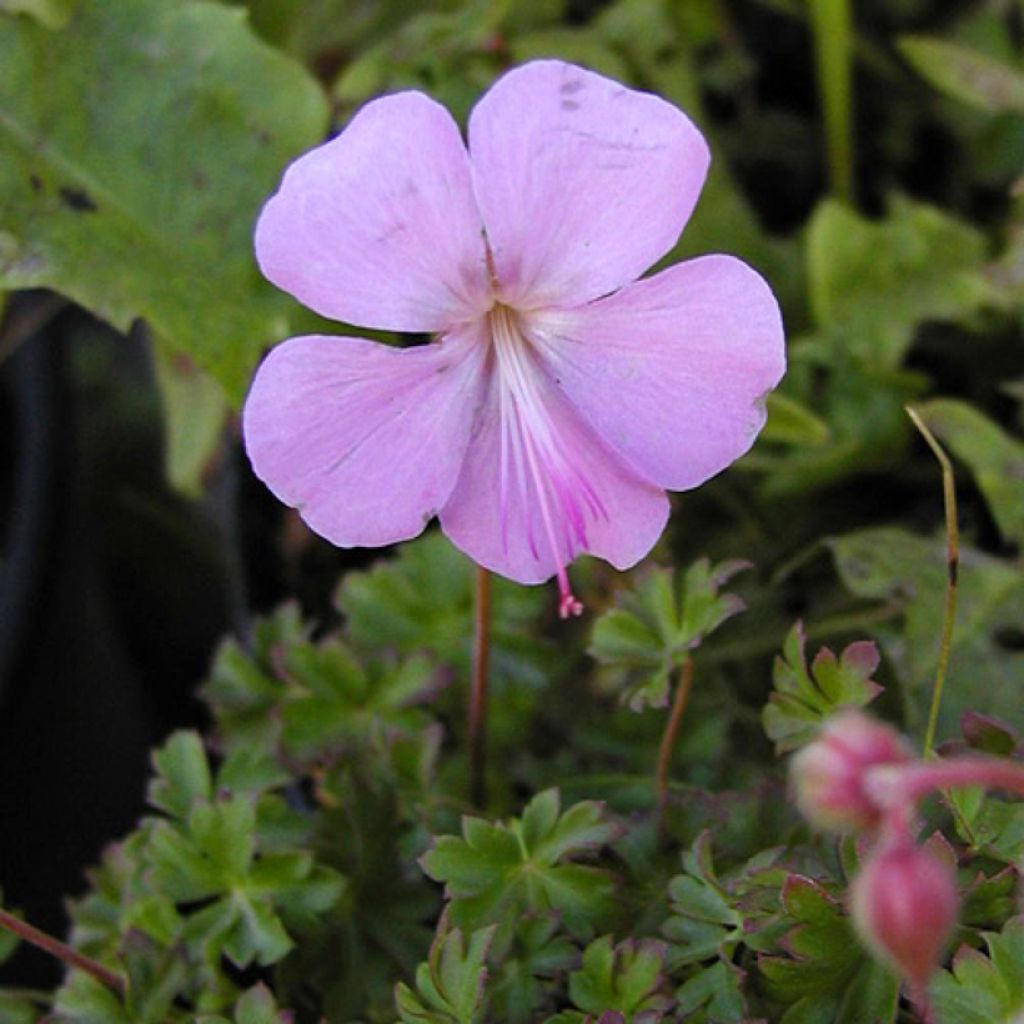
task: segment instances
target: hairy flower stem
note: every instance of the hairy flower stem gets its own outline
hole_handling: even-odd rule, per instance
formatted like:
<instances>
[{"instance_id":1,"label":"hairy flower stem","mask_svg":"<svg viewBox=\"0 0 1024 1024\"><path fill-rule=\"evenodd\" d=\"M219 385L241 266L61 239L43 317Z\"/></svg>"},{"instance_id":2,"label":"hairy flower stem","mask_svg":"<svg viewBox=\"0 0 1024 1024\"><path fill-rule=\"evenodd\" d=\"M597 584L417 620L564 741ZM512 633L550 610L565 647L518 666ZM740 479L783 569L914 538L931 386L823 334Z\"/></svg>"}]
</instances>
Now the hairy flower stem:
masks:
<instances>
[{"instance_id":1,"label":"hairy flower stem","mask_svg":"<svg viewBox=\"0 0 1024 1024\"><path fill-rule=\"evenodd\" d=\"M932 699L924 742L924 756L929 757L932 753L938 717L951 650L956 611L958 581L959 549L958 519L953 468L948 456L915 410L908 406L906 412L939 462L942 472L947 541L947 582L940 648Z\"/></svg>"},{"instance_id":2,"label":"hairy flower stem","mask_svg":"<svg viewBox=\"0 0 1024 1024\"><path fill-rule=\"evenodd\" d=\"M468 725L470 768L470 799L476 807L483 808L486 802L486 745L491 609L491 573L482 567L478 567L476 577L475 608L475 624L471 686L468 714Z\"/></svg>"},{"instance_id":3,"label":"hairy flower stem","mask_svg":"<svg viewBox=\"0 0 1024 1024\"><path fill-rule=\"evenodd\" d=\"M125 993L125 982L121 977L101 964L6 911L0 908L0 926L12 932L20 938L62 961L70 967L85 971L122 998Z\"/></svg>"},{"instance_id":4,"label":"hairy flower stem","mask_svg":"<svg viewBox=\"0 0 1024 1024\"><path fill-rule=\"evenodd\" d=\"M663 816L668 794L670 767L673 752L692 686L694 668L692 658L687 656L681 665L679 681L676 687L672 708L662 737L657 762L656 787L659 817Z\"/></svg>"}]
</instances>

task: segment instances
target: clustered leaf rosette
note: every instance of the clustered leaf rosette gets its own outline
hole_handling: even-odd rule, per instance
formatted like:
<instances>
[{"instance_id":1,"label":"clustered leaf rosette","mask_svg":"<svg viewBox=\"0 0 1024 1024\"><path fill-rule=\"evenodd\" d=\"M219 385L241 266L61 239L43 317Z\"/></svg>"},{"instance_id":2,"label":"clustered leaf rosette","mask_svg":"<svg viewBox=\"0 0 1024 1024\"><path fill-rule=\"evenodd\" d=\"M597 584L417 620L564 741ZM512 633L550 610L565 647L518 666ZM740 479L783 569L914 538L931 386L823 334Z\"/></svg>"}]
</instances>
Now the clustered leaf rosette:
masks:
<instances>
[{"instance_id":1,"label":"clustered leaf rosette","mask_svg":"<svg viewBox=\"0 0 1024 1024\"><path fill-rule=\"evenodd\" d=\"M670 512L666 491L694 488L747 452L765 420L764 400L785 369L783 328L777 302L761 276L736 258L712 254L636 279L674 246L697 201L709 164L709 148L693 123L672 104L568 63L536 61L509 71L481 98L469 117L467 146L449 112L419 91L402 92L367 103L337 137L293 162L260 216L254 244L265 276L321 315L363 327L435 335L431 343L399 348L350 337L304 336L275 347L256 373L244 410L245 445L257 475L317 532L338 546L379 546L415 537L436 514L447 536L478 564L524 584L559 577L562 616L581 611L568 583L566 565L586 551L624 570L639 561L660 537Z\"/></svg>"}]
</instances>

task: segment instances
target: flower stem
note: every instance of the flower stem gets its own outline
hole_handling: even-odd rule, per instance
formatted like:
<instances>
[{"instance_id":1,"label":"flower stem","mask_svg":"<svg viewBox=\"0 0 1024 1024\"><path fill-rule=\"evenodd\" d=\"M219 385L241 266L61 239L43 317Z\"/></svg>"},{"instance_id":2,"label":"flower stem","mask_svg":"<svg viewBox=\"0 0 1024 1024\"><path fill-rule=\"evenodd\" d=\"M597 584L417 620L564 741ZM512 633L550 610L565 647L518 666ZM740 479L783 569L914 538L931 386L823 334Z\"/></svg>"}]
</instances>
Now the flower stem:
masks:
<instances>
[{"instance_id":1,"label":"flower stem","mask_svg":"<svg viewBox=\"0 0 1024 1024\"><path fill-rule=\"evenodd\" d=\"M680 676L676 689L670 714L660 744L657 764L656 787L659 815L663 814L667 802L671 759L692 686L694 668L692 658L687 656L681 665Z\"/></svg>"},{"instance_id":2,"label":"flower stem","mask_svg":"<svg viewBox=\"0 0 1024 1024\"><path fill-rule=\"evenodd\" d=\"M957 599L959 556L959 542L958 519L953 468L948 456L915 410L908 406L906 412L939 462L942 470L944 506L947 540L947 582L940 647L932 698L924 741L924 756L929 758L933 749L939 711L952 645Z\"/></svg>"},{"instance_id":3,"label":"flower stem","mask_svg":"<svg viewBox=\"0 0 1024 1024\"><path fill-rule=\"evenodd\" d=\"M846 202L853 202L852 111L852 21L849 0L810 0L810 16L815 39L819 87L825 130L830 182L833 195Z\"/></svg>"},{"instance_id":4,"label":"flower stem","mask_svg":"<svg viewBox=\"0 0 1024 1024\"><path fill-rule=\"evenodd\" d=\"M955 787L978 786L1008 791L1024 796L1024 763L1002 759L982 757L961 757L948 759L934 759L895 766L885 765L869 770L870 787L886 805L914 803L931 792Z\"/></svg>"},{"instance_id":5,"label":"flower stem","mask_svg":"<svg viewBox=\"0 0 1024 1024\"><path fill-rule=\"evenodd\" d=\"M23 940L59 959L70 967L85 971L122 998L125 993L125 982L119 975L87 956L0 908L0 926L10 931Z\"/></svg>"},{"instance_id":6,"label":"flower stem","mask_svg":"<svg viewBox=\"0 0 1024 1024\"><path fill-rule=\"evenodd\" d=\"M475 599L475 626L472 665L471 687L468 714L468 725L470 768L470 799L476 807L483 808L486 802L486 740L491 614L491 573L482 567L477 567Z\"/></svg>"}]
</instances>

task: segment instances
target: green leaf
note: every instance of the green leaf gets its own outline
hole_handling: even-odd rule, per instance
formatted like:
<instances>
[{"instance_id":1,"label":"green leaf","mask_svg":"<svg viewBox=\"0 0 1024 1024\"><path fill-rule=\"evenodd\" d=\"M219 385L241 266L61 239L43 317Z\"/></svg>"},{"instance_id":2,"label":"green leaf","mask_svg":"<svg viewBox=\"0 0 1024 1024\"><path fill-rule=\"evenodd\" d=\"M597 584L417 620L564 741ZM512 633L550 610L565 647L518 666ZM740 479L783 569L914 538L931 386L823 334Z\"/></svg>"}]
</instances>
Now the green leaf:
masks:
<instances>
[{"instance_id":1,"label":"green leaf","mask_svg":"<svg viewBox=\"0 0 1024 1024\"><path fill-rule=\"evenodd\" d=\"M606 1011L620 1011L629 1019L640 1012L666 1010L671 1002L664 993L665 978L664 973L666 944L653 939L625 940L613 946L612 936L606 936L593 942L584 950L582 968L570 975L569 984L570 997L577 1008L593 1014L600 1014Z\"/></svg>"},{"instance_id":2,"label":"green leaf","mask_svg":"<svg viewBox=\"0 0 1024 1024\"><path fill-rule=\"evenodd\" d=\"M937 89L953 98L990 114L1009 113L1024 113L1024 71L957 43L942 39L923 36L902 36L897 43L899 50L921 76Z\"/></svg>"},{"instance_id":3,"label":"green leaf","mask_svg":"<svg viewBox=\"0 0 1024 1024\"><path fill-rule=\"evenodd\" d=\"M813 315L831 348L859 358L878 368L894 369L900 365L920 322L926 320L962 320L984 305L996 303L997 294L982 274L986 251L985 238L973 228L932 207L897 198L884 221L869 221L836 201L826 200L817 209L808 228L807 247L808 284Z\"/></svg>"},{"instance_id":4,"label":"green leaf","mask_svg":"<svg viewBox=\"0 0 1024 1024\"><path fill-rule=\"evenodd\" d=\"M956 457L966 462L989 506L1003 537L1018 546L1024 546L1024 443L1011 437L990 419L966 402L939 399L914 407L928 426Z\"/></svg>"},{"instance_id":5,"label":"green leaf","mask_svg":"<svg viewBox=\"0 0 1024 1024\"><path fill-rule=\"evenodd\" d=\"M706 559L700 559L677 578L674 570L658 569L640 575L632 584L617 593L614 607L601 615L595 623L589 653L605 666L624 689L623 699L635 711L647 706L663 707L668 703L670 677L686 657L701 644L705 637L746 606L735 594L720 592L720 588L737 573L749 567L746 562L734 561L713 565Z\"/></svg>"},{"instance_id":6,"label":"green leaf","mask_svg":"<svg viewBox=\"0 0 1024 1024\"><path fill-rule=\"evenodd\" d=\"M676 992L677 1010L694 1016L686 1016L687 1021L693 1020L697 1024L741 1024L748 1019L746 1003L741 991L742 973L738 967L727 961L719 960L687 980Z\"/></svg>"},{"instance_id":7,"label":"green leaf","mask_svg":"<svg viewBox=\"0 0 1024 1024\"><path fill-rule=\"evenodd\" d=\"M578 961L577 949L567 937L559 934L560 926L556 914L542 916L526 915L520 918L508 954L503 958L499 970L489 984L490 997L489 1004L493 1018L511 1024L527 1024L536 1019L535 1012L544 1001L552 980L562 975Z\"/></svg>"},{"instance_id":8,"label":"green leaf","mask_svg":"<svg viewBox=\"0 0 1024 1024\"><path fill-rule=\"evenodd\" d=\"M288 1024L291 1019L290 1015L278 1011L276 1003L270 990L262 984L258 984L243 994L239 999L235 1008L235 1018L236 1024Z\"/></svg>"},{"instance_id":9,"label":"green leaf","mask_svg":"<svg viewBox=\"0 0 1024 1024\"><path fill-rule=\"evenodd\" d=\"M824 1024L888 1024L896 1021L901 983L895 975L871 961L863 951L839 903L816 882L803 876L791 875L782 890L784 911L797 923L781 943L789 954L762 956L758 963L768 994L789 1007L780 1019L785 1024L820 1021Z\"/></svg>"},{"instance_id":10,"label":"green leaf","mask_svg":"<svg viewBox=\"0 0 1024 1024\"><path fill-rule=\"evenodd\" d=\"M798 748L813 738L823 720L842 707L863 707L876 698L883 688L871 678L881 660L876 645L867 641L854 642L846 647L839 658L827 647L821 648L808 670L805 654L806 641L802 623L798 622L788 634L781 656L776 657L773 672L774 689L762 713L765 732L775 743L776 754L782 754Z\"/></svg>"},{"instance_id":11,"label":"green leaf","mask_svg":"<svg viewBox=\"0 0 1024 1024\"><path fill-rule=\"evenodd\" d=\"M297 307L259 279L251 253L251 228L261 205L276 183L287 160L321 140L328 124L324 94L299 66L257 40L241 12L215 3L136 0L128 4L80 0L65 30L54 33L24 18L0 21L0 288L48 287L60 291L124 332L137 317L146 317L160 341L194 358L223 385L232 401L240 400L260 349L288 334L288 317Z\"/></svg>"},{"instance_id":12,"label":"green leaf","mask_svg":"<svg viewBox=\"0 0 1024 1024\"><path fill-rule=\"evenodd\" d=\"M164 466L168 482L185 497L196 498L204 492L204 479L221 445L222 434L230 409L229 403L223 389L213 377L198 368L194 362L183 355L171 353L160 346L153 346L156 379L164 410Z\"/></svg>"},{"instance_id":13,"label":"green leaf","mask_svg":"<svg viewBox=\"0 0 1024 1024\"><path fill-rule=\"evenodd\" d=\"M985 933L989 956L965 946L960 949L954 959L951 972L943 971L932 981L930 994L937 1017L944 1024L1015 1024L1024 1010L1024 917L1016 917L1008 922L1001 933Z\"/></svg>"},{"instance_id":14,"label":"green leaf","mask_svg":"<svg viewBox=\"0 0 1024 1024\"><path fill-rule=\"evenodd\" d=\"M470 671L474 585L477 568L438 531L402 547L394 559L378 561L369 571L347 573L336 595L336 603L346 618L346 634L356 648L363 651L394 650L404 655L428 651L440 662L462 674ZM513 679L519 687L525 681L540 685L547 677L539 664L545 648L538 646L535 624L548 597L542 590L520 586L496 576L492 581L491 660L495 679Z\"/></svg>"},{"instance_id":15,"label":"green leaf","mask_svg":"<svg viewBox=\"0 0 1024 1024\"><path fill-rule=\"evenodd\" d=\"M5 13L10 15L23 14L33 18L46 29L55 30L65 28L79 0L0 0L0 15Z\"/></svg>"},{"instance_id":16,"label":"green leaf","mask_svg":"<svg viewBox=\"0 0 1024 1024\"><path fill-rule=\"evenodd\" d=\"M147 792L147 799L151 805L178 819L187 819L195 802L209 800L212 794L212 781L208 762L201 738L195 732L177 731L165 742L164 746L153 753L152 760L157 776L150 782Z\"/></svg>"},{"instance_id":17,"label":"green leaf","mask_svg":"<svg viewBox=\"0 0 1024 1024\"><path fill-rule=\"evenodd\" d=\"M831 429L828 423L796 400L776 391L768 395L766 402L768 418L760 437L761 442L772 442L803 447L821 447L831 440Z\"/></svg>"},{"instance_id":18,"label":"green leaf","mask_svg":"<svg viewBox=\"0 0 1024 1024\"><path fill-rule=\"evenodd\" d=\"M123 941L121 954L128 978L126 1005L132 1020L141 1024L164 1024L175 1000L182 992L190 975L190 966L180 949L165 949L141 932L130 932Z\"/></svg>"},{"instance_id":19,"label":"green leaf","mask_svg":"<svg viewBox=\"0 0 1024 1024\"><path fill-rule=\"evenodd\" d=\"M947 576L945 543L941 540L927 540L895 527L878 527L830 539L828 543L845 586L857 596L885 601L904 611L902 627L882 625L873 629L908 689L909 726L916 729L923 724L939 652ZM1024 575L1019 568L964 546L960 551L957 615L948 676L940 719L940 734L956 735L960 716L969 709L1002 717L1014 728L1024 725L1020 694L1024 681L1024 652L1003 641L1002 630L1017 630L1024 619Z\"/></svg>"},{"instance_id":20,"label":"green leaf","mask_svg":"<svg viewBox=\"0 0 1024 1024\"><path fill-rule=\"evenodd\" d=\"M0 1019L7 1024L36 1024L39 1019L39 1011L30 995L17 990L10 991L0 988Z\"/></svg>"},{"instance_id":21,"label":"green leaf","mask_svg":"<svg viewBox=\"0 0 1024 1024\"><path fill-rule=\"evenodd\" d=\"M496 926L472 932L467 946L459 928L449 929L443 919L438 934L431 948L427 962L420 965L416 973L416 992L400 981L396 988L396 1002L402 1024L475 1024L483 1019L487 971L484 965Z\"/></svg>"},{"instance_id":22,"label":"green leaf","mask_svg":"<svg viewBox=\"0 0 1024 1024\"><path fill-rule=\"evenodd\" d=\"M70 1024L136 1024L119 999L111 990L90 975L80 971L72 971L57 993L54 1008L60 1021Z\"/></svg>"},{"instance_id":23,"label":"green leaf","mask_svg":"<svg viewBox=\"0 0 1024 1024\"><path fill-rule=\"evenodd\" d=\"M470 929L497 922L503 925L501 947L507 946L518 914L560 912L570 933L584 938L614 911L613 881L605 871L573 862L574 858L598 849L617 835L616 827L604 820L601 805L589 801L578 803L560 816L558 792L550 789L534 797L519 820L492 823L479 818L463 818L463 837L440 836L420 861L425 872L433 879L445 883L453 925Z\"/></svg>"}]
</instances>

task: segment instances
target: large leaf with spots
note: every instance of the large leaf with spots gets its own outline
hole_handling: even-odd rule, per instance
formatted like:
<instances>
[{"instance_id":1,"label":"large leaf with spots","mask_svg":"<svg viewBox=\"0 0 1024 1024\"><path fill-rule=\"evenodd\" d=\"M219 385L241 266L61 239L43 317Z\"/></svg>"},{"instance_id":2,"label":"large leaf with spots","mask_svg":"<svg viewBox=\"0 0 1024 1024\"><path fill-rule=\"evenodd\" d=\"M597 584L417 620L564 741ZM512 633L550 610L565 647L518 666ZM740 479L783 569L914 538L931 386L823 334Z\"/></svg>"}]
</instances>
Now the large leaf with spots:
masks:
<instances>
[{"instance_id":1,"label":"large leaf with spots","mask_svg":"<svg viewBox=\"0 0 1024 1024\"><path fill-rule=\"evenodd\" d=\"M254 218L288 160L324 137L328 111L321 91L298 65L256 40L241 11L210 3L133 0L129 3L81 0L63 29L54 32L29 17L0 14L0 288L47 287L60 291L122 330L142 316L171 347L191 354L238 399L262 347L287 333L289 312L299 308L262 282L250 251Z\"/></svg>"}]
</instances>

